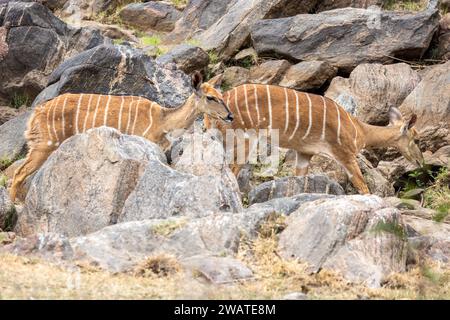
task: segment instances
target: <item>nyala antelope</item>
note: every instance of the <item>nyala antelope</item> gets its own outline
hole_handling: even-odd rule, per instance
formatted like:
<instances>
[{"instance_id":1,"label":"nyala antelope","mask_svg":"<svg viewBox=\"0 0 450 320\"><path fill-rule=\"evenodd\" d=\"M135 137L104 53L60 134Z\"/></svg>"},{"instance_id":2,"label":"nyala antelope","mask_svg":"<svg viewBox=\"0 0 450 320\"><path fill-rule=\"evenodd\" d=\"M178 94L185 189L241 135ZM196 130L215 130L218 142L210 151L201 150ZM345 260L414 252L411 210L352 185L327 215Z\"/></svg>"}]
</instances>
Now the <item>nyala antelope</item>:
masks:
<instances>
[{"instance_id":1,"label":"nyala antelope","mask_svg":"<svg viewBox=\"0 0 450 320\"><path fill-rule=\"evenodd\" d=\"M25 161L15 172L10 192L11 200L15 200L17 192L26 178L38 169L55 149L65 140L75 134L82 133L91 128L103 126L113 127L126 134L141 136L158 144L165 149L171 144L166 137L167 133L177 129L188 129L200 114L204 113L213 118L229 122L233 120L233 116L224 102L221 92L208 83L202 83L201 73L194 73L192 80L195 91L180 108L165 108L145 98L133 96L122 96L87 94L63 94L36 107L28 123L28 128L25 134L29 150Z\"/></svg>"},{"instance_id":2,"label":"nyala antelope","mask_svg":"<svg viewBox=\"0 0 450 320\"><path fill-rule=\"evenodd\" d=\"M226 104L235 115L235 119L231 125L225 125L212 120L205 116L205 124L206 128L217 127L225 137L225 129L279 129L279 147L295 150L297 154L296 175L303 175L307 174L311 157L316 154L324 154L334 159L344 167L353 185L361 194L370 193L357 162L357 155L362 148L396 147L406 159L418 165L423 165L423 156L415 141L417 133L413 127L417 118L415 114L406 122L397 108L391 108L389 114L391 123L385 127L374 126L362 122L348 113L331 99L318 95L301 92L281 87L268 85L243 84L223 94ZM240 165L234 163L232 167L235 174L239 173Z\"/></svg>"}]
</instances>

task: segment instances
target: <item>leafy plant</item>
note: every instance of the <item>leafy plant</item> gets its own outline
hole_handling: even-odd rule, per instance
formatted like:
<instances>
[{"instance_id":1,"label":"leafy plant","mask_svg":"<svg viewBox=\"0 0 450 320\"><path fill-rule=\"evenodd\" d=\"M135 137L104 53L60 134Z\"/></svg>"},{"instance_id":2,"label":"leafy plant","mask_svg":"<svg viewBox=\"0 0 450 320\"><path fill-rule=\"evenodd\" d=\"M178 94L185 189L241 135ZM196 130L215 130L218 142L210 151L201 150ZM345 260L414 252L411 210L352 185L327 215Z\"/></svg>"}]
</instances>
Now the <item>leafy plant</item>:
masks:
<instances>
[{"instance_id":1,"label":"leafy plant","mask_svg":"<svg viewBox=\"0 0 450 320\"><path fill-rule=\"evenodd\" d=\"M450 174L447 168L442 167L438 173L435 178L435 183L430 187L425 190L424 197L424 203L426 207L436 210L437 212L433 219L439 222L444 221L446 217L450 214Z\"/></svg>"},{"instance_id":2,"label":"leafy plant","mask_svg":"<svg viewBox=\"0 0 450 320\"><path fill-rule=\"evenodd\" d=\"M208 51L209 58L210 62L210 64L214 65L220 62L219 56L218 55L215 51L211 50L212 51Z\"/></svg>"},{"instance_id":3,"label":"leafy plant","mask_svg":"<svg viewBox=\"0 0 450 320\"><path fill-rule=\"evenodd\" d=\"M23 93L14 93L14 94L11 100L10 105L13 108L17 109L24 105L26 105L27 106L29 102L29 96Z\"/></svg>"}]
</instances>

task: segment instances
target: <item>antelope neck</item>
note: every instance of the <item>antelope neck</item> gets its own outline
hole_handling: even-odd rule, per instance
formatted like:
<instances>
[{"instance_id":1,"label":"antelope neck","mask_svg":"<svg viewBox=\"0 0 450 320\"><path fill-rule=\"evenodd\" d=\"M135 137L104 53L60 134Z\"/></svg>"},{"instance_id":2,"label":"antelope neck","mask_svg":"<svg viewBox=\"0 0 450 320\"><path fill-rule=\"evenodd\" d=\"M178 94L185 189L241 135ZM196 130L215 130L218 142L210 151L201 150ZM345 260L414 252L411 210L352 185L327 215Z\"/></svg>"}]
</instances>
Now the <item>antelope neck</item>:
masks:
<instances>
[{"instance_id":1,"label":"antelope neck","mask_svg":"<svg viewBox=\"0 0 450 320\"><path fill-rule=\"evenodd\" d=\"M195 94L192 94L182 106L177 108L162 108L162 117L163 129L167 132L176 129L180 129L189 127L195 120L200 113L195 106Z\"/></svg>"}]
</instances>

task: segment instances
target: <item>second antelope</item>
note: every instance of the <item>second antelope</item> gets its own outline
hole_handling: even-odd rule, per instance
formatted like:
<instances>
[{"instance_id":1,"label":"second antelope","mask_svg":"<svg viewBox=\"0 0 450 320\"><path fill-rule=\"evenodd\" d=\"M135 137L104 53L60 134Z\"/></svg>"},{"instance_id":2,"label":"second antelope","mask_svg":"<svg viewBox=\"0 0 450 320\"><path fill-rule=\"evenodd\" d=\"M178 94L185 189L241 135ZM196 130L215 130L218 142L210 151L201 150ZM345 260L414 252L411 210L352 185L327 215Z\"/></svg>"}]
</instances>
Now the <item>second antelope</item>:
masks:
<instances>
[{"instance_id":1,"label":"second antelope","mask_svg":"<svg viewBox=\"0 0 450 320\"><path fill-rule=\"evenodd\" d=\"M417 118L414 114L410 119L405 120L399 110L395 108L389 109L390 123L387 127L374 126L362 122L348 113L331 99L318 95L310 94L276 86L266 85L246 84L234 88L223 95L227 105L236 116L235 121L229 126L214 122L205 116L205 127L217 126L225 136L225 129L279 129L279 147L296 150L297 156L296 175L306 175L311 157L316 154L324 154L334 159L344 167L352 183L359 192L364 194L369 192L357 162L357 154L364 148L373 148L396 147L406 159L418 165L423 165L423 156L415 141L417 133L414 127ZM240 168L239 164L234 164L233 173L238 174Z\"/></svg>"},{"instance_id":2,"label":"second antelope","mask_svg":"<svg viewBox=\"0 0 450 320\"><path fill-rule=\"evenodd\" d=\"M170 144L166 137L167 133L177 129L186 129L191 126L200 113L204 113L215 119L226 121L232 121L233 117L223 100L222 94L209 83L203 83L200 73L195 73L192 78L195 91L182 107L171 109L162 107L156 103L144 98L131 96L121 96L86 94L64 94L44 103L36 108L28 123L28 128L25 134L28 144L29 150L25 161L15 172L10 192L11 198L14 202L18 190L26 178L38 169L61 143L72 135L84 132L91 128L105 126L116 128L122 133L141 136L160 145L165 149Z\"/></svg>"}]
</instances>

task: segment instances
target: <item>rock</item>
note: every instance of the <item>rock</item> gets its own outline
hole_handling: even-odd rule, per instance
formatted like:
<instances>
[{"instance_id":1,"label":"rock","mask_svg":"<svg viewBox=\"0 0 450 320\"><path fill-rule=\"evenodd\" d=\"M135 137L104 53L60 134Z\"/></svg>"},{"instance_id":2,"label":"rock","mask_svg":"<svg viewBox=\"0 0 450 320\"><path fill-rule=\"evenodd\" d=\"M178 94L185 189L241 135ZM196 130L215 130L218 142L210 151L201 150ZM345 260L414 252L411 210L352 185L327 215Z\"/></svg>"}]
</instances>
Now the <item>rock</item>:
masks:
<instances>
[{"instance_id":1,"label":"rock","mask_svg":"<svg viewBox=\"0 0 450 320\"><path fill-rule=\"evenodd\" d=\"M407 247L405 227L400 214L397 209L388 207L381 198L372 195L368 196L355 195L342 197L335 199L322 199L307 203L303 205L287 219L287 227L280 235L279 248L280 254L285 258L295 258L308 263L313 271L317 271L322 268L332 269L343 274L349 281L362 282L371 287L379 287L383 277L393 272L403 272L406 268Z\"/></svg>"},{"instance_id":2,"label":"rock","mask_svg":"<svg viewBox=\"0 0 450 320\"><path fill-rule=\"evenodd\" d=\"M438 41L437 51L437 57L443 60L449 60L450 58L450 13L447 13L447 14L443 16L440 22L437 43Z\"/></svg>"},{"instance_id":3,"label":"rock","mask_svg":"<svg viewBox=\"0 0 450 320\"><path fill-rule=\"evenodd\" d=\"M123 28L119 26L115 25L104 24L97 21L91 21L82 21L81 25L89 28L96 29L105 37L113 39L135 43L139 43L139 39L134 35L132 31Z\"/></svg>"},{"instance_id":4,"label":"rock","mask_svg":"<svg viewBox=\"0 0 450 320\"><path fill-rule=\"evenodd\" d=\"M219 215L188 221L184 218L155 219L122 223L107 227L85 236L71 239L71 243L75 253L74 259L88 262L110 271L117 272L126 271L131 269L148 256L159 253L172 254L182 259L198 255L231 254L236 253L240 238L240 232L235 219L228 215L224 216L220 214Z\"/></svg>"},{"instance_id":5,"label":"rock","mask_svg":"<svg viewBox=\"0 0 450 320\"><path fill-rule=\"evenodd\" d=\"M227 284L232 283L238 280L250 280L253 276L253 272L239 260L227 257L213 257L200 255L184 259L181 264L195 274L199 274L214 284Z\"/></svg>"},{"instance_id":6,"label":"rock","mask_svg":"<svg viewBox=\"0 0 450 320\"><path fill-rule=\"evenodd\" d=\"M0 13L0 26L10 25L6 41L9 47L7 55L0 62L0 73L2 77L0 84L0 100L10 101L15 94L19 94L31 100L46 86L51 72L64 60L80 52L97 46L104 43L110 43L109 39L102 37L98 31L85 28L76 28L70 27L56 17L44 6L36 2L10 2L6 5L0 5L0 11L4 10L4 16Z\"/></svg>"},{"instance_id":7,"label":"rock","mask_svg":"<svg viewBox=\"0 0 450 320\"><path fill-rule=\"evenodd\" d=\"M415 126L419 133L420 146L426 150L435 151L441 147L450 144L450 129L448 125L450 122L450 90L447 89L450 85L450 61L443 64L435 66L433 69L426 73L422 80L402 103L400 109L406 118L413 113L417 114L418 118Z\"/></svg>"},{"instance_id":8,"label":"rock","mask_svg":"<svg viewBox=\"0 0 450 320\"><path fill-rule=\"evenodd\" d=\"M172 154L173 169L158 161L151 160L135 189L130 195L126 202L122 213L118 221L122 222L149 219L157 219L183 215L198 217L207 216L216 212L236 212L243 211L237 181L225 161L225 153L221 141L210 135L209 131L205 134L196 133L192 135L187 134L184 141L178 149L182 155L177 158Z\"/></svg>"},{"instance_id":9,"label":"rock","mask_svg":"<svg viewBox=\"0 0 450 320\"><path fill-rule=\"evenodd\" d=\"M0 158L4 159L8 159L12 161L16 160L20 156L26 153L26 141L24 135L26 128L28 119L32 111L28 111L19 116L8 121L0 126Z\"/></svg>"},{"instance_id":10,"label":"rock","mask_svg":"<svg viewBox=\"0 0 450 320\"><path fill-rule=\"evenodd\" d=\"M78 23L82 20L93 20L103 13L110 13L117 9L122 5L123 5L123 1L99 0L44 0L43 3L45 5L55 12L58 15L64 18L69 23L74 24Z\"/></svg>"},{"instance_id":11,"label":"rock","mask_svg":"<svg viewBox=\"0 0 450 320\"><path fill-rule=\"evenodd\" d=\"M313 89L317 89L323 86L327 81L331 79L336 75L337 69L333 67L326 62L322 61L305 61L292 66L289 68L279 84L281 86L290 88L301 91L305 91Z\"/></svg>"},{"instance_id":12,"label":"rock","mask_svg":"<svg viewBox=\"0 0 450 320\"><path fill-rule=\"evenodd\" d=\"M242 61L248 59L249 59L252 61L257 61L257 57L258 58L256 50L255 49L250 47L241 51L234 56L234 60L237 61Z\"/></svg>"},{"instance_id":13,"label":"rock","mask_svg":"<svg viewBox=\"0 0 450 320\"><path fill-rule=\"evenodd\" d=\"M125 6L120 12L120 17L124 23L145 31L152 30L168 32L173 31L175 23L181 16L181 13L175 7L168 3L155 1L150 1L143 3L131 3Z\"/></svg>"},{"instance_id":14,"label":"rock","mask_svg":"<svg viewBox=\"0 0 450 320\"><path fill-rule=\"evenodd\" d=\"M175 24L175 28L165 39L166 42L173 43L179 43L192 37L197 32L201 30L205 30L208 28L221 18L226 13L228 8L234 4L236 0L227 1L219 0L191 0L183 11L180 19Z\"/></svg>"},{"instance_id":15,"label":"rock","mask_svg":"<svg viewBox=\"0 0 450 320\"><path fill-rule=\"evenodd\" d=\"M6 230L6 229L10 228L12 223L15 218L15 214L16 214L14 205L11 201L9 197L9 195L7 191L4 187L0 186L0 231Z\"/></svg>"},{"instance_id":16,"label":"rock","mask_svg":"<svg viewBox=\"0 0 450 320\"><path fill-rule=\"evenodd\" d=\"M201 43L204 50L215 50L222 58L231 58L247 41L249 37L250 29L257 21L270 17L278 17L287 14L292 15L302 12L306 12L304 7L308 7L312 4L306 4L302 1L282 0L257 0L253 1L241 0L235 0L230 4L226 13L205 31L196 37Z\"/></svg>"},{"instance_id":17,"label":"rock","mask_svg":"<svg viewBox=\"0 0 450 320\"><path fill-rule=\"evenodd\" d=\"M7 39L7 28L3 27L0 27L0 61L4 59L8 53L8 45L6 41Z\"/></svg>"},{"instance_id":18,"label":"rock","mask_svg":"<svg viewBox=\"0 0 450 320\"><path fill-rule=\"evenodd\" d=\"M412 216L404 216L404 220L411 229L409 232L411 235L410 240L415 246L415 247L424 251L428 257L437 262L439 262L447 266L450 266L450 224L446 223L439 223L430 220Z\"/></svg>"},{"instance_id":19,"label":"rock","mask_svg":"<svg viewBox=\"0 0 450 320\"><path fill-rule=\"evenodd\" d=\"M383 197L393 196L395 194L395 190L393 186L393 182L387 179L378 168L374 168L370 162L362 155L358 155L357 160L362 173L371 194L374 194ZM348 185L347 190L350 188L354 190L353 194L358 192L353 189L353 185Z\"/></svg>"},{"instance_id":20,"label":"rock","mask_svg":"<svg viewBox=\"0 0 450 320\"><path fill-rule=\"evenodd\" d=\"M0 126L4 123L10 120L15 117L19 114L19 110L18 109L5 106L0 106Z\"/></svg>"},{"instance_id":21,"label":"rock","mask_svg":"<svg viewBox=\"0 0 450 320\"><path fill-rule=\"evenodd\" d=\"M289 197L303 193L321 193L339 195L345 194L342 188L338 183L331 180L327 177L323 175L309 175L300 177L296 176L292 176L269 181L261 184L252 190L250 192L248 196L249 200L249 204L264 202L276 198Z\"/></svg>"},{"instance_id":22,"label":"rock","mask_svg":"<svg viewBox=\"0 0 450 320\"><path fill-rule=\"evenodd\" d=\"M64 62L51 74L49 81L49 86L39 94L33 104L36 105L41 102L48 100L56 96L67 92L76 93L88 93L141 96L156 102L165 107L176 107L184 103L192 92L191 79L186 74L172 66L159 65L142 51L125 46L102 45L83 52Z\"/></svg>"},{"instance_id":23,"label":"rock","mask_svg":"<svg viewBox=\"0 0 450 320\"><path fill-rule=\"evenodd\" d=\"M334 9L351 7L358 8L367 8L374 5L378 6L382 6L385 2L382 0L321 0L316 8L316 11L319 12L326 11Z\"/></svg>"},{"instance_id":24,"label":"rock","mask_svg":"<svg viewBox=\"0 0 450 320\"><path fill-rule=\"evenodd\" d=\"M250 69L250 73L249 80L251 83L270 84L278 84L281 79L291 65L288 61L284 60L270 60L258 65L254 66Z\"/></svg>"},{"instance_id":25,"label":"rock","mask_svg":"<svg viewBox=\"0 0 450 320\"><path fill-rule=\"evenodd\" d=\"M268 54L281 56L298 61L302 60L309 61L314 60L325 61L345 72L349 72L358 65L362 63L388 63L393 61L392 56L396 57L412 59L421 57L428 48L438 23L438 11L434 9L412 13L388 11L382 11L378 8L363 9L351 8L346 8L322 12L317 14L302 14L288 18L259 20L251 26L251 35L253 46L260 55Z\"/></svg>"},{"instance_id":26,"label":"rock","mask_svg":"<svg viewBox=\"0 0 450 320\"><path fill-rule=\"evenodd\" d=\"M232 88L248 82L249 80L250 75L250 71L248 69L241 67L234 66L232 67L226 68L223 74L222 83L224 87L228 88Z\"/></svg>"},{"instance_id":27,"label":"rock","mask_svg":"<svg viewBox=\"0 0 450 320\"><path fill-rule=\"evenodd\" d=\"M388 124L389 120L388 112L390 107L399 107L405 98L410 94L420 81L420 76L408 65L404 63L391 64L393 65L369 64L361 64L354 69L348 78L337 77L333 79L325 95L335 101L352 114L356 116L361 120L370 124L383 125Z\"/></svg>"},{"instance_id":28,"label":"rock","mask_svg":"<svg viewBox=\"0 0 450 320\"><path fill-rule=\"evenodd\" d=\"M150 159L157 159L164 162L165 157L159 147L143 138L135 136L121 135L117 130L105 127L89 130L84 134L76 135L65 141L49 158L39 170L32 182L25 201L24 212L20 215L16 229L20 235L25 236L33 233L44 232L61 233L70 236L76 236L90 233L117 222L125 201L138 182L141 175Z\"/></svg>"},{"instance_id":29,"label":"rock","mask_svg":"<svg viewBox=\"0 0 450 320\"><path fill-rule=\"evenodd\" d=\"M274 198L265 202L255 203L249 206L246 212L274 212L279 214L288 215L297 210L302 204L320 199L334 198L337 196L333 195L320 193L302 193L290 197Z\"/></svg>"},{"instance_id":30,"label":"rock","mask_svg":"<svg viewBox=\"0 0 450 320\"><path fill-rule=\"evenodd\" d=\"M281 299L284 300L308 300L308 298L306 294L299 292L293 292L286 295Z\"/></svg>"},{"instance_id":31,"label":"rock","mask_svg":"<svg viewBox=\"0 0 450 320\"><path fill-rule=\"evenodd\" d=\"M175 63L179 69L185 72L186 74L190 74L195 71L203 71L208 66L209 62L209 57L207 53L202 49L198 47L190 45L183 44L175 47L167 53L157 58L156 61L161 64Z\"/></svg>"}]
</instances>

